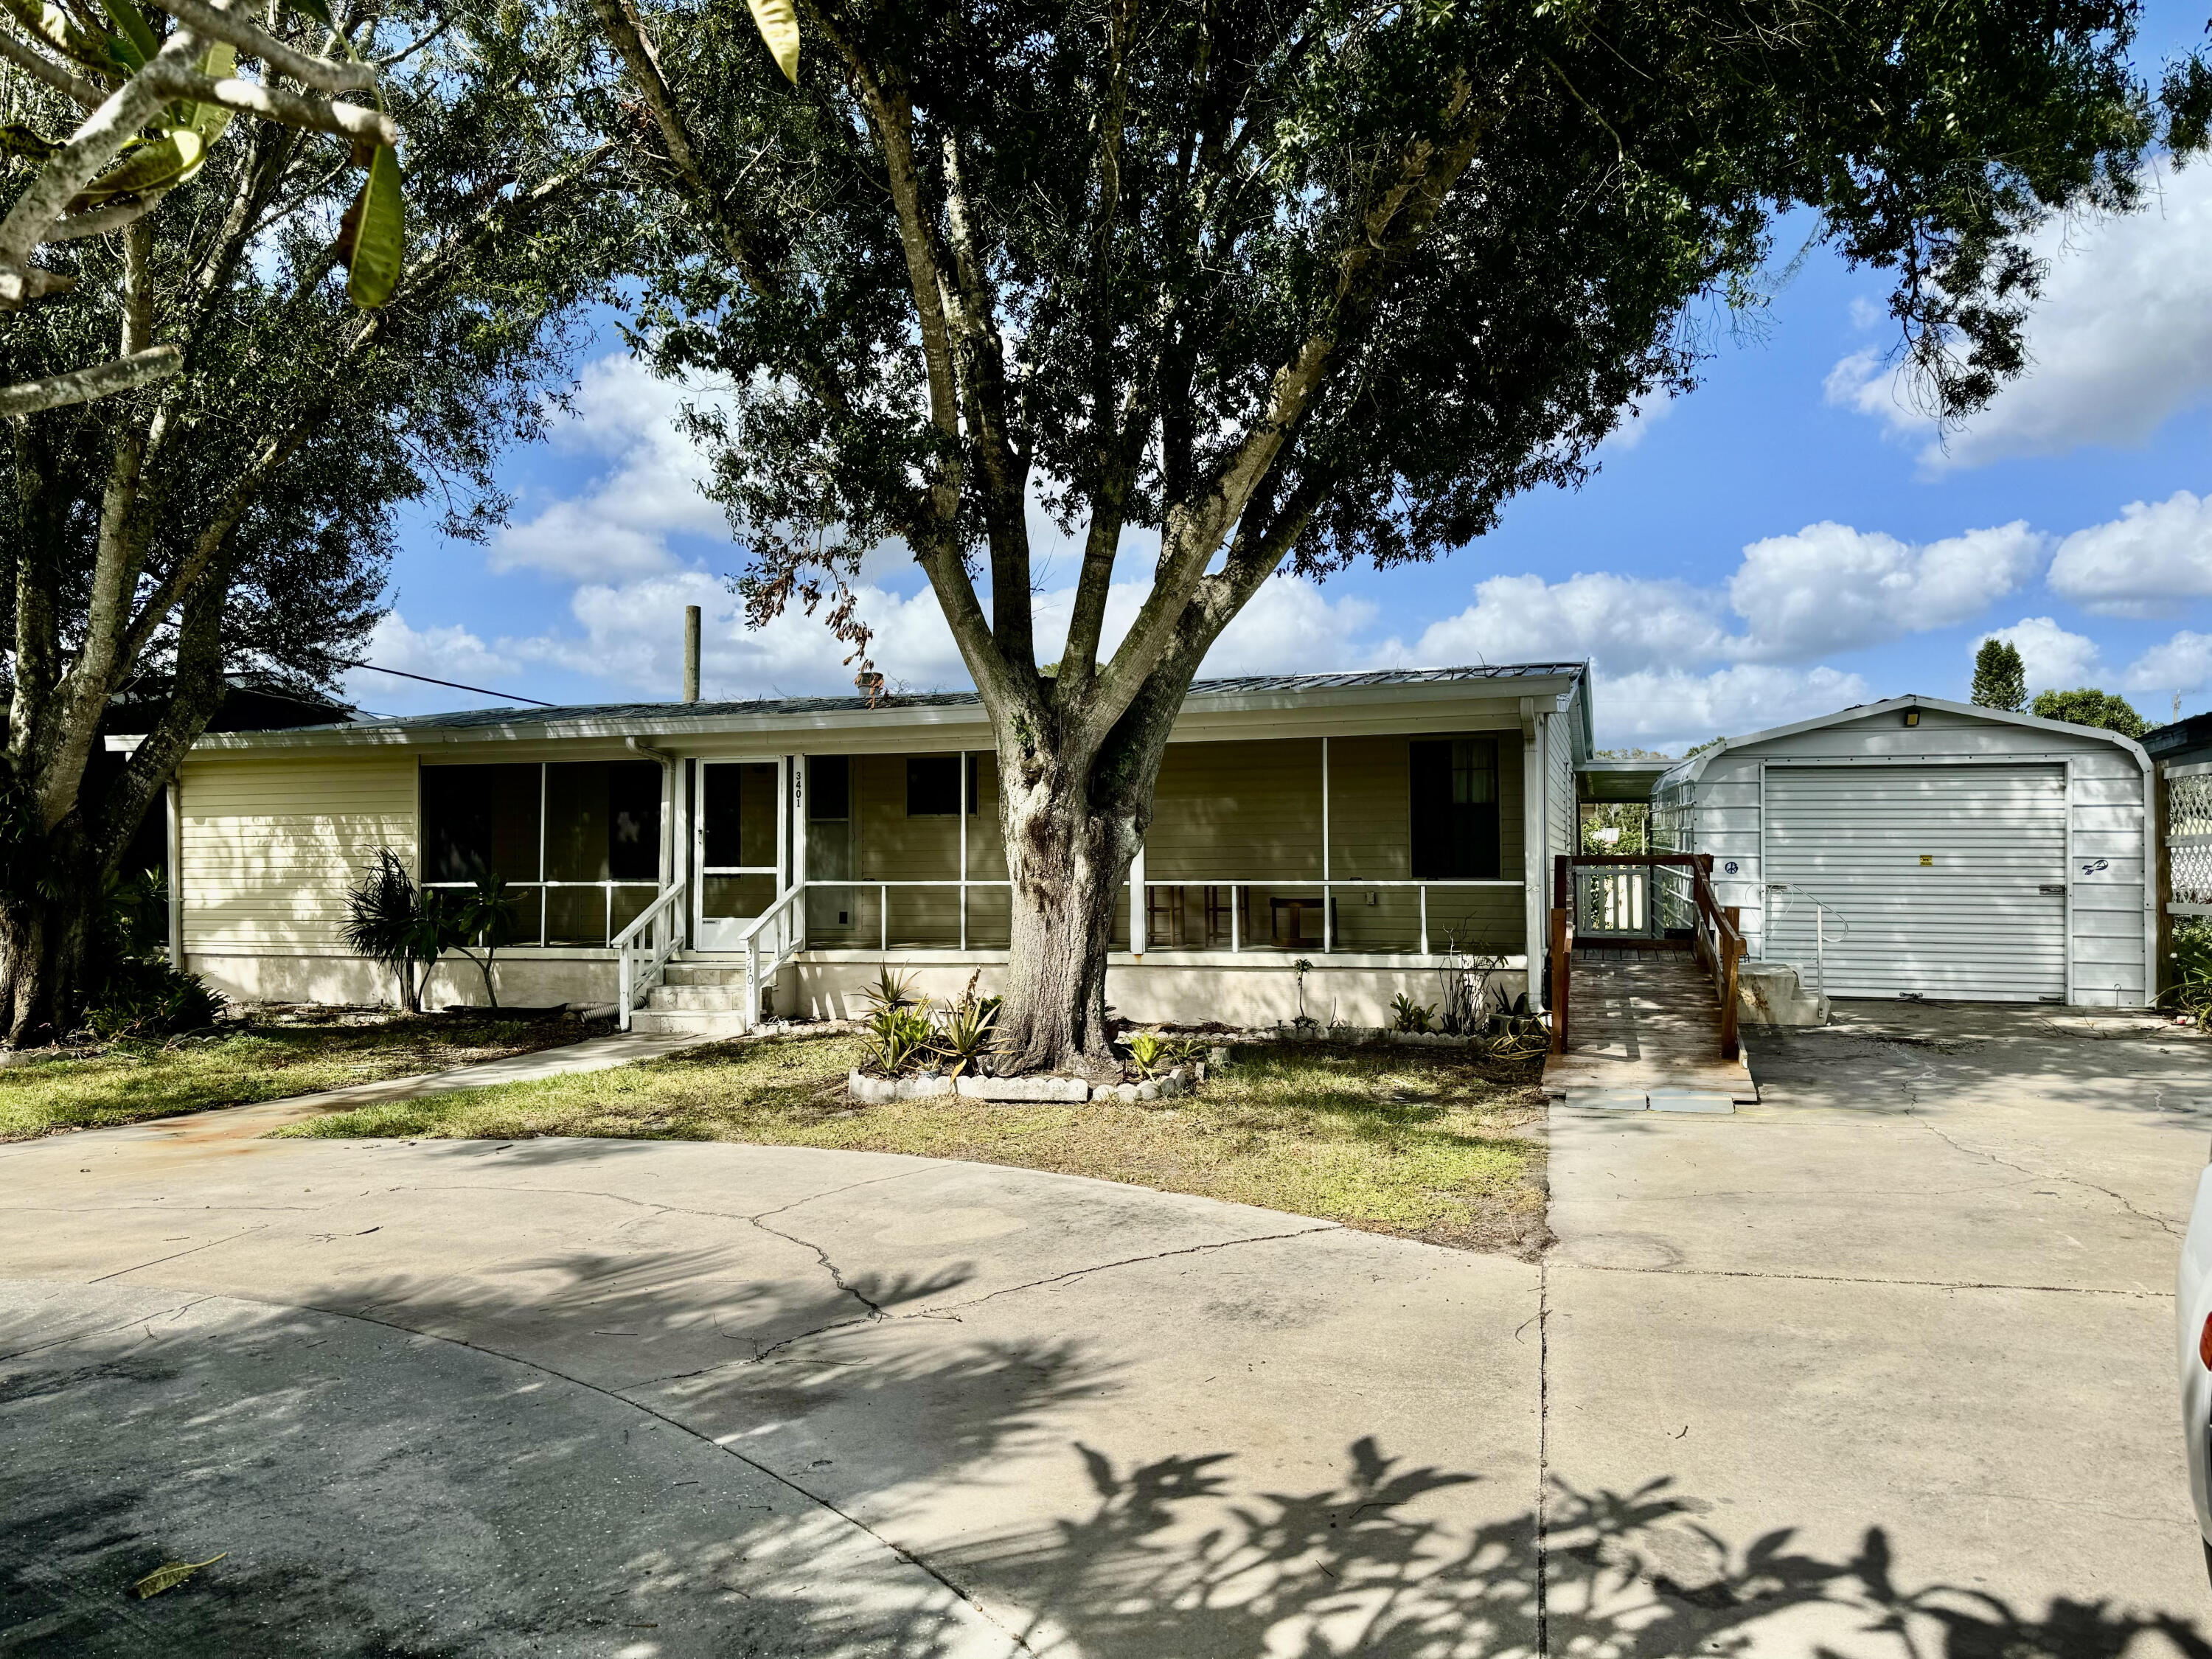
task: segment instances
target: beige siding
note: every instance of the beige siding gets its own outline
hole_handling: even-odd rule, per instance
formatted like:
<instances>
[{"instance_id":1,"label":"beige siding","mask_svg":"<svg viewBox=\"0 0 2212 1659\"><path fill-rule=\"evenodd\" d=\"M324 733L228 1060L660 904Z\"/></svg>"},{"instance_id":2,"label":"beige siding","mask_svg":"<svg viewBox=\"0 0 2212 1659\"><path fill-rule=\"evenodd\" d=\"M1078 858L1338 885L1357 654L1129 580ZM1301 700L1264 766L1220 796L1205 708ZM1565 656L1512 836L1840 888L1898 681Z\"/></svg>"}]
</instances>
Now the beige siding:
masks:
<instances>
[{"instance_id":1,"label":"beige siding","mask_svg":"<svg viewBox=\"0 0 2212 1659\"><path fill-rule=\"evenodd\" d=\"M390 846L413 866L416 853L416 768L410 756L377 755L358 758L193 757L182 770L181 884L186 948L340 949L346 888L382 847Z\"/></svg>"}]
</instances>

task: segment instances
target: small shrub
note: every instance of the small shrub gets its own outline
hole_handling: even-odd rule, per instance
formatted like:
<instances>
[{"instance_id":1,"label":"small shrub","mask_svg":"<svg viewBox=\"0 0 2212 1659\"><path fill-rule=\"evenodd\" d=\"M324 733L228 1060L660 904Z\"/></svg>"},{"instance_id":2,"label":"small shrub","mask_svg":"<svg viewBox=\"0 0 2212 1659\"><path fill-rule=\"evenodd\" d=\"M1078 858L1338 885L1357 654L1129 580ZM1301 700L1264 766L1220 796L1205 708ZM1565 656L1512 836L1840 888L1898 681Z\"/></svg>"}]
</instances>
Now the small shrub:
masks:
<instances>
[{"instance_id":1,"label":"small shrub","mask_svg":"<svg viewBox=\"0 0 2212 1659\"><path fill-rule=\"evenodd\" d=\"M972 976L960 1000L945 1010L937 1029L933 1053L953 1077L978 1068L992 1044L1001 998L975 994L980 973Z\"/></svg>"},{"instance_id":2,"label":"small shrub","mask_svg":"<svg viewBox=\"0 0 2212 1659\"><path fill-rule=\"evenodd\" d=\"M181 971L159 957L122 957L112 963L106 985L87 1017L87 1027L101 1040L171 1036L215 1025L224 1010L224 1000L197 975Z\"/></svg>"},{"instance_id":3,"label":"small shrub","mask_svg":"<svg viewBox=\"0 0 2212 1659\"><path fill-rule=\"evenodd\" d=\"M2199 921L2177 923L2172 936L2173 981L2160 996L2160 1003L2191 1018L2200 1030L2212 1031L2212 922Z\"/></svg>"},{"instance_id":4,"label":"small shrub","mask_svg":"<svg viewBox=\"0 0 2212 1659\"><path fill-rule=\"evenodd\" d=\"M861 1035L865 1068L884 1077L897 1077L916 1071L935 1058L937 1030L928 1017L927 1001L914 1006L884 1006L868 1018Z\"/></svg>"},{"instance_id":5,"label":"small shrub","mask_svg":"<svg viewBox=\"0 0 2212 1659\"><path fill-rule=\"evenodd\" d=\"M1406 994L1401 992L1393 999L1394 1030L1400 1032L1427 1034L1432 1030L1432 1020L1436 1011L1434 1006L1417 1004Z\"/></svg>"},{"instance_id":6,"label":"small shrub","mask_svg":"<svg viewBox=\"0 0 2212 1659\"><path fill-rule=\"evenodd\" d=\"M1173 1064L1170 1043L1157 1032L1139 1030L1131 1035L1127 1041L1132 1060L1141 1075L1149 1077Z\"/></svg>"}]
</instances>

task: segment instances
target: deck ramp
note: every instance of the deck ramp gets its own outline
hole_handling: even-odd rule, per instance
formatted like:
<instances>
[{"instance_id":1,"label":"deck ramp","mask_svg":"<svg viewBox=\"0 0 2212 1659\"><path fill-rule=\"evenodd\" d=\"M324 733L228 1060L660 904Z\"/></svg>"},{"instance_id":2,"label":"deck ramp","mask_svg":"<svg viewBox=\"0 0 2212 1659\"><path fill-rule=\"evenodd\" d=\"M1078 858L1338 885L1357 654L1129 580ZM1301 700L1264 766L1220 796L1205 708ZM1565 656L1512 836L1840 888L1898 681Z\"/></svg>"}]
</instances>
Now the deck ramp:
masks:
<instances>
[{"instance_id":1,"label":"deck ramp","mask_svg":"<svg viewBox=\"0 0 2212 1659\"><path fill-rule=\"evenodd\" d=\"M1711 975L1689 952L1663 950L1576 950L1573 956L1568 1053L1548 1057L1543 1075L1543 1090L1576 1103L1627 1105L1637 1094L1648 1097L1653 1106L1695 1110L1698 1100L1753 1103L1759 1096L1744 1059L1724 1060L1718 1056L1718 1006Z\"/></svg>"}]
</instances>

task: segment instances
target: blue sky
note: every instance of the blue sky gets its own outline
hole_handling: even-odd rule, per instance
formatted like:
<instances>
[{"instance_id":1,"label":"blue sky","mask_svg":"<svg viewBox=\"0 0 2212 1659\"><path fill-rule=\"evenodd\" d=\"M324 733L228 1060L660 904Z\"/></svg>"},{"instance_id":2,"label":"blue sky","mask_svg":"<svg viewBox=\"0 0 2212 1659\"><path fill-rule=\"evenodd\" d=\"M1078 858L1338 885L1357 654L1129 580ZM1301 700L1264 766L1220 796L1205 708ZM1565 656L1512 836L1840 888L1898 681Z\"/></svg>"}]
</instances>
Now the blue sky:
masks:
<instances>
[{"instance_id":1,"label":"blue sky","mask_svg":"<svg viewBox=\"0 0 2212 1659\"><path fill-rule=\"evenodd\" d=\"M2036 684L2096 684L2124 691L2153 722L2212 703L2212 163L2154 177L2148 211L2123 221L2053 226L2050 290L2032 325L2033 371L1942 445L1887 371L1884 283L1816 251L1750 331L1719 317L1698 390L1628 426L1603 447L1600 472L1578 491L1544 490L1511 503L1498 532L1423 569L1348 573L1320 588L1278 580L1218 646L1209 672L1588 657L1595 662L1600 742L1670 749L1908 690L1964 697L1975 643L1993 631L2016 640ZM372 662L560 702L645 700L677 695L683 605L707 607L708 697L817 693L849 684L842 651L819 626L793 617L757 635L743 629L722 579L738 562L718 512L697 495L698 461L669 423L685 394L629 364L611 331L586 356L575 419L505 465L516 512L489 547L447 542L427 519L408 523ZM948 635L911 567L890 552L866 574L881 666L912 687L963 683ZM358 671L347 690L365 708L398 713L489 701ZM2202 15L2168 4L2148 11L2140 54L2148 68L2196 40ZM1073 573L1064 556L1044 572L1041 635ZM1115 611L1128 613L1150 556L1137 549ZM1775 260L1786 264L1805 233L1778 234Z\"/></svg>"}]
</instances>

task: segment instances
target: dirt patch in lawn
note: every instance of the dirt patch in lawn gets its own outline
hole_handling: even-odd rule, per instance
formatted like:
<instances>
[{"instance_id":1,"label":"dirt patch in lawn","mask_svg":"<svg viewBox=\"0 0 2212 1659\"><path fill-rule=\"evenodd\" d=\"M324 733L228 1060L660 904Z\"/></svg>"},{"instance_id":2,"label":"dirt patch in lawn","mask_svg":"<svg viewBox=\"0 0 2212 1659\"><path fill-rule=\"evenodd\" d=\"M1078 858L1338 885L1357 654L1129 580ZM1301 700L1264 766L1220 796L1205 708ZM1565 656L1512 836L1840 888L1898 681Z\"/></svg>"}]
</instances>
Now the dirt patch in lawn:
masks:
<instances>
[{"instance_id":1,"label":"dirt patch in lawn","mask_svg":"<svg viewBox=\"0 0 2212 1659\"><path fill-rule=\"evenodd\" d=\"M21 1054L0 1072L0 1142L71 1130L106 1127L436 1071L579 1042L611 1030L611 1022L538 1015L512 1018L471 1015L371 1016L334 1014L236 1021L204 1034L159 1042L120 1042L100 1048Z\"/></svg>"},{"instance_id":2,"label":"dirt patch in lawn","mask_svg":"<svg viewBox=\"0 0 2212 1659\"><path fill-rule=\"evenodd\" d=\"M1259 1046L1236 1050L1236 1062L1194 1095L1142 1103L994 1104L945 1097L868 1106L848 1101L843 1082L860 1050L856 1040L844 1035L725 1043L619 1069L372 1106L283 1128L284 1136L517 1139L542 1135L737 1140L959 1158L1080 1175L1273 1208L1457 1247L1534 1255L1547 1242L1537 1064L1395 1047Z\"/></svg>"}]
</instances>

